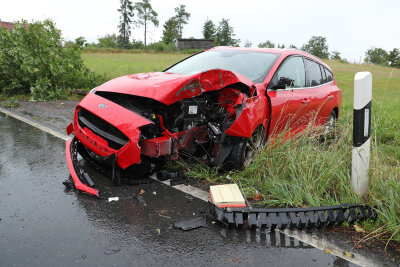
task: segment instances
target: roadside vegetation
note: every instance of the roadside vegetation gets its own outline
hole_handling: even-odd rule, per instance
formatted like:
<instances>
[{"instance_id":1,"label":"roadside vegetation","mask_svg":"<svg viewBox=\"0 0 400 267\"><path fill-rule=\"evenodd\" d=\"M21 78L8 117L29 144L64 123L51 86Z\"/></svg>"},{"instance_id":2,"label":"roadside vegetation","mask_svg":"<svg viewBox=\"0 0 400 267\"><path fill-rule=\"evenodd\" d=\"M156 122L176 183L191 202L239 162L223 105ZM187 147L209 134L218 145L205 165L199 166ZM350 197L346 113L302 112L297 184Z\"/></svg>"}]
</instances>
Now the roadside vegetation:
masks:
<instances>
[{"instance_id":1,"label":"roadside vegetation","mask_svg":"<svg viewBox=\"0 0 400 267\"><path fill-rule=\"evenodd\" d=\"M30 94L33 100L41 100L58 99L66 97L67 93L70 89L77 88L89 89L100 83L105 81L105 77L95 73L85 66L81 57L79 48L75 46L68 48L63 47L63 40L61 36L61 31L57 29L51 20L28 22L23 20L14 24L14 28L11 32L4 28L0 28L0 94L4 96L8 96L20 94Z\"/></svg>"}]
</instances>

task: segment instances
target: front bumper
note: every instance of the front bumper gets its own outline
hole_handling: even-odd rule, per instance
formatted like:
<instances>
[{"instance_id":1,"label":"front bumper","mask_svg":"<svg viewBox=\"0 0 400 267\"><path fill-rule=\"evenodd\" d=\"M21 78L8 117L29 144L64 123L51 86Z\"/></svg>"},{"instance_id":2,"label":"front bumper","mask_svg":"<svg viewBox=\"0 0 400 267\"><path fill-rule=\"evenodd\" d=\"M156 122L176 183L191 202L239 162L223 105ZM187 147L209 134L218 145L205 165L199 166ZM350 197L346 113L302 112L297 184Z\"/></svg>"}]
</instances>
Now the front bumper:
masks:
<instances>
[{"instance_id":1,"label":"front bumper","mask_svg":"<svg viewBox=\"0 0 400 267\"><path fill-rule=\"evenodd\" d=\"M77 149L78 140L74 137L66 142L66 154L67 164L73 181L76 188L81 191L95 196L99 197L99 190L95 188L95 185L87 173L82 170L79 165L77 157L78 152Z\"/></svg>"}]
</instances>

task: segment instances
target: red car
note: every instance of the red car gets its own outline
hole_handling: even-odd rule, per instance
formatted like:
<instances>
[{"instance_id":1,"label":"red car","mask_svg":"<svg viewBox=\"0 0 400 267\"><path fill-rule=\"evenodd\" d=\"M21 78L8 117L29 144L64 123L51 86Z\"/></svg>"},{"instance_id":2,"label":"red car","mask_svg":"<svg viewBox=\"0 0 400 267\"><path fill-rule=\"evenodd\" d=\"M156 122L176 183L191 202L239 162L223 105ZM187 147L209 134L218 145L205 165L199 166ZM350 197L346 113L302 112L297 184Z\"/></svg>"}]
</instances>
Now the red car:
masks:
<instances>
[{"instance_id":1,"label":"red car","mask_svg":"<svg viewBox=\"0 0 400 267\"><path fill-rule=\"evenodd\" d=\"M291 49L266 49L218 47L188 57L161 72L143 73L124 76L109 81L92 90L77 106L74 121L67 128L67 134L74 133L75 137L67 143L66 152L69 169L76 187L90 194L98 195L98 191L89 177L79 166L78 153L86 160L107 165L112 171L112 178L115 184L120 184L123 176L133 180L145 178L166 159L178 159L179 155L193 155L215 166L219 166L226 170L245 168L251 163L255 149L265 143L267 139L285 131L288 138L303 131L312 120L315 125L324 125L329 128L338 118L341 106L341 91L337 86L331 70L327 65L317 58L304 52Z\"/></svg>"}]
</instances>

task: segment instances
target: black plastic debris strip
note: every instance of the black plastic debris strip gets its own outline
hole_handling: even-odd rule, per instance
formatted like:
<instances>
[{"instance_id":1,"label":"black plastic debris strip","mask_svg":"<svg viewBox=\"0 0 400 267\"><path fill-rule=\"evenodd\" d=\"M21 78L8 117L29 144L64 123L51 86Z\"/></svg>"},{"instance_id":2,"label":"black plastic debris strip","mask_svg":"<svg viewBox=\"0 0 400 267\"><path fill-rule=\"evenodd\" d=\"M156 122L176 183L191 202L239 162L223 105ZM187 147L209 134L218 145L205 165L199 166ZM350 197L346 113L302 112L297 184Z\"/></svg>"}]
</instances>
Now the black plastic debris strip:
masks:
<instances>
[{"instance_id":1,"label":"black plastic debris strip","mask_svg":"<svg viewBox=\"0 0 400 267\"><path fill-rule=\"evenodd\" d=\"M161 181L165 181L169 179L170 179L170 186L181 185L179 184L184 184L188 183L188 178L184 175L182 173L180 169L175 169L177 170L166 171L168 170L162 170L158 171L157 175L157 179Z\"/></svg>"},{"instance_id":2,"label":"black plastic debris strip","mask_svg":"<svg viewBox=\"0 0 400 267\"><path fill-rule=\"evenodd\" d=\"M208 227L206 219L206 217L202 216L196 218L174 223L174 228L179 228L185 231L198 228L201 227Z\"/></svg>"},{"instance_id":3,"label":"black plastic debris strip","mask_svg":"<svg viewBox=\"0 0 400 267\"><path fill-rule=\"evenodd\" d=\"M209 201L211 215L218 221L228 225L235 225L239 227L246 225L251 228L256 227L266 227L272 229L278 228L281 229L290 228L288 229L296 228L300 229L305 228L316 228L324 226L330 226L339 225L346 221L351 224L357 222L368 219L376 219L376 214L372 208L366 205L352 204L345 204L333 206L320 207L298 208L230 208L232 209L221 208L210 202Z\"/></svg>"}]
</instances>

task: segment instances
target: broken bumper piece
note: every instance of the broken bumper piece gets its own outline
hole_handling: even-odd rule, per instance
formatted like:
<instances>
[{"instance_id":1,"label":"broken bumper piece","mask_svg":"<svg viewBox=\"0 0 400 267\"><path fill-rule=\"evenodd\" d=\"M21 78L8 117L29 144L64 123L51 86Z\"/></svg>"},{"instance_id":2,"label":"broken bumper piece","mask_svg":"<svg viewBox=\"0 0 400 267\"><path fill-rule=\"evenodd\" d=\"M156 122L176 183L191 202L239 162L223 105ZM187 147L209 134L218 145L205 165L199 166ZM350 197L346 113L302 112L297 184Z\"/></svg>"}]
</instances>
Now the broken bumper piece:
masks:
<instances>
[{"instance_id":1,"label":"broken bumper piece","mask_svg":"<svg viewBox=\"0 0 400 267\"><path fill-rule=\"evenodd\" d=\"M217 220L227 225L235 225L239 227L246 225L251 228L256 227L266 227L270 229L280 228L281 229L290 228L288 229L296 228L300 229L307 228L318 228L324 226L328 226L340 225L344 222L353 223L368 219L376 219L376 214L372 208L368 206L356 204L345 204L334 206L299 208L239 208L230 208L232 209L221 208L210 202L210 214Z\"/></svg>"},{"instance_id":2,"label":"broken bumper piece","mask_svg":"<svg viewBox=\"0 0 400 267\"><path fill-rule=\"evenodd\" d=\"M85 172L80 168L77 157L78 152L77 151L77 139L74 137L66 142L66 157L69 170L76 189L89 194L99 197L99 190L96 189L94 183L86 172Z\"/></svg>"}]
</instances>

